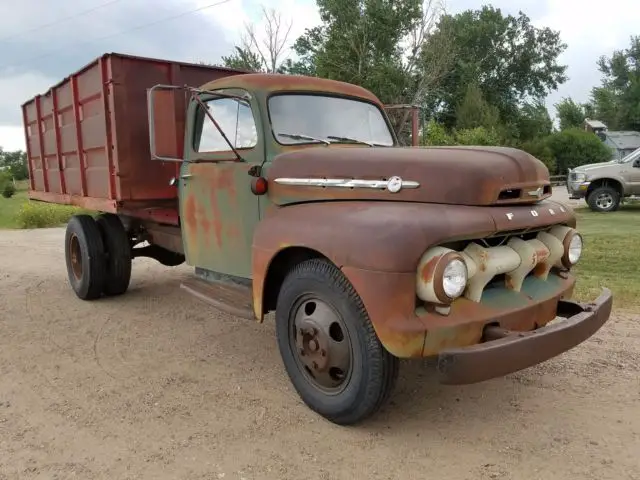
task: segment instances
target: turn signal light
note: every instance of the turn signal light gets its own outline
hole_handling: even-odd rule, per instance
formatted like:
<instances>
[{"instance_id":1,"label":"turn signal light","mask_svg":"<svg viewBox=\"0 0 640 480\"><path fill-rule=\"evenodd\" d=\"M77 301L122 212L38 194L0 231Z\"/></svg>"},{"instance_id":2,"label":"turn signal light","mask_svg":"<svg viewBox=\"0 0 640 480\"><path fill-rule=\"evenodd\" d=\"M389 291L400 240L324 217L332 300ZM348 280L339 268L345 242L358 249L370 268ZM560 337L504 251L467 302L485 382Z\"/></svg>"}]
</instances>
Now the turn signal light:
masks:
<instances>
[{"instance_id":1,"label":"turn signal light","mask_svg":"<svg viewBox=\"0 0 640 480\"><path fill-rule=\"evenodd\" d=\"M253 194L258 195L262 195L266 193L268 189L268 184L267 180L263 177L256 177L251 180L251 190Z\"/></svg>"}]
</instances>

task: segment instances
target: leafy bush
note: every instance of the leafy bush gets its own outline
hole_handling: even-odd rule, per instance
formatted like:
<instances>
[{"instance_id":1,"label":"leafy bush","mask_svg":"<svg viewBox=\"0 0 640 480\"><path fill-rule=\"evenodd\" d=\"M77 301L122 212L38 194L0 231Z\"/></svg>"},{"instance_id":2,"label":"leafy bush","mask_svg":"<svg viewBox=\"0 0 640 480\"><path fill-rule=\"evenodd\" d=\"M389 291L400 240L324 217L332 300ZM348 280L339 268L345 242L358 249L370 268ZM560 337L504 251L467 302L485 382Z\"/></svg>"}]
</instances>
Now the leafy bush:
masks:
<instances>
[{"instance_id":1,"label":"leafy bush","mask_svg":"<svg viewBox=\"0 0 640 480\"><path fill-rule=\"evenodd\" d=\"M547 144L550 150L556 159L557 169L557 173L564 174L568 168L574 168L582 165L609 161L612 157L612 150L605 144L594 134L578 128L570 128L550 135L547 140Z\"/></svg>"},{"instance_id":2,"label":"leafy bush","mask_svg":"<svg viewBox=\"0 0 640 480\"><path fill-rule=\"evenodd\" d=\"M556 169L557 167L554 155L547 142L547 138L541 138L523 143L519 148L542 161L548 169L550 175L554 175L557 173Z\"/></svg>"},{"instance_id":3,"label":"leafy bush","mask_svg":"<svg viewBox=\"0 0 640 480\"><path fill-rule=\"evenodd\" d=\"M74 206L52 204L32 202L26 202L21 208L19 212L17 218L20 228L42 228L59 226L68 222L71 217L75 214L81 213L80 209Z\"/></svg>"},{"instance_id":4,"label":"leafy bush","mask_svg":"<svg viewBox=\"0 0 640 480\"><path fill-rule=\"evenodd\" d=\"M455 144L454 138L448 134L444 125L433 120L430 120L425 129L425 134L423 140L423 144L429 146L446 146Z\"/></svg>"},{"instance_id":5,"label":"leafy bush","mask_svg":"<svg viewBox=\"0 0 640 480\"><path fill-rule=\"evenodd\" d=\"M458 130L455 134L456 143L460 145L472 146L476 145L481 146L496 146L501 144L500 136L496 130L492 128L489 129L484 127L475 127L477 128Z\"/></svg>"},{"instance_id":6,"label":"leafy bush","mask_svg":"<svg viewBox=\"0 0 640 480\"><path fill-rule=\"evenodd\" d=\"M0 188L2 188L2 196L5 198L10 198L16 193L16 189L12 181L8 180L10 181L5 181L4 185Z\"/></svg>"}]
</instances>

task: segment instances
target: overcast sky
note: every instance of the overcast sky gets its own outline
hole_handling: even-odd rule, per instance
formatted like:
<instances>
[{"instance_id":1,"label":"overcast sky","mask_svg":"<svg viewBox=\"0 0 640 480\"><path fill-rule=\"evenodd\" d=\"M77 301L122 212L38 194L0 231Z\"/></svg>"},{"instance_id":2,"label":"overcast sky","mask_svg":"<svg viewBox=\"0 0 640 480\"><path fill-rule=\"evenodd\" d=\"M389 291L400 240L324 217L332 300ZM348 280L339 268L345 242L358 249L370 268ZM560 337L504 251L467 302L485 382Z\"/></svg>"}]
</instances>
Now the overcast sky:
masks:
<instances>
[{"instance_id":1,"label":"overcast sky","mask_svg":"<svg viewBox=\"0 0 640 480\"><path fill-rule=\"evenodd\" d=\"M260 5L273 6L294 22L290 37L292 41L308 27L319 23L314 0L229 0L223 4L188 13L213 4L215 0L31 0L14 1L6 0L0 3L0 16L3 20L3 27L0 31L0 146L7 150L24 149L24 137L21 127L20 104L35 94L44 92L50 86L105 52L115 52L187 61L219 61L222 55L228 54L242 31L244 22L260 20ZM536 26L548 26L559 31L568 48L560 60L568 66L569 81L546 100L549 107L563 97L570 96L579 101L586 101L591 87L599 83L596 61L600 55L610 55L613 49L627 48L631 34L640 34L640 0L612 0L602 3L573 0L496 0L490 3L508 13L525 12ZM447 9L453 13L470 8L478 8L488 2L469 0L447 0ZM77 13L94 8L91 12L81 15Z\"/></svg>"}]
</instances>

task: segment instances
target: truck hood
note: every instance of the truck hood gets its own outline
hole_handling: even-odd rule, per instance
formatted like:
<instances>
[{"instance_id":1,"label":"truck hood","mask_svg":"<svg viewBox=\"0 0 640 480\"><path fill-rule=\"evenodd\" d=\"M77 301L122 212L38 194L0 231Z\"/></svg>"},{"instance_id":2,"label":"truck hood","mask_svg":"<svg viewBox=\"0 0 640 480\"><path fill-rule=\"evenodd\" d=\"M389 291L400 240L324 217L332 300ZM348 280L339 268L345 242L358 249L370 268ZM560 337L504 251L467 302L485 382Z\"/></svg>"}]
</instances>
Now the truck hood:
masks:
<instances>
[{"instance_id":1,"label":"truck hood","mask_svg":"<svg viewBox=\"0 0 640 480\"><path fill-rule=\"evenodd\" d=\"M301 149L277 155L267 171L269 197L278 205L315 201L338 200L379 200L486 206L491 205L532 204L552 195L548 171L541 161L521 150L501 147L433 147L423 148L379 147L354 147L331 146Z\"/></svg>"},{"instance_id":2,"label":"truck hood","mask_svg":"<svg viewBox=\"0 0 640 480\"><path fill-rule=\"evenodd\" d=\"M608 168L619 165L619 163L615 161L611 160L612 161L591 164L583 165L575 168L575 169L571 170L576 173L585 173L589 174L594 170L599 170Z\"/></svg>"}]
</instances>

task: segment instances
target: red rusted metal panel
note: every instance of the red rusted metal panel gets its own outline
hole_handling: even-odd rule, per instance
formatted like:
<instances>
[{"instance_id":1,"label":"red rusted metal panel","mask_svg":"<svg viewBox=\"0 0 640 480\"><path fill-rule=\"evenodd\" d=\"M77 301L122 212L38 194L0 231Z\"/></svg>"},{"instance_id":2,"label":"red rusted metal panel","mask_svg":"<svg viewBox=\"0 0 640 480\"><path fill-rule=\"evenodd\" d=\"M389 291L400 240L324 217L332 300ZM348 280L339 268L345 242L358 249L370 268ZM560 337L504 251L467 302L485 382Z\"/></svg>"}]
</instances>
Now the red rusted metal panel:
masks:
<instances>
[{"instance_id":1,"label":"red rusted metal panel","mask_svg":"<svg viewBox=\"0 0 640 480\"><path fill-rule=\"evenodd\" d=\"M67 194L66 183L64 176L61 148L59 117L57 94L57 90L52 90L52 109L54 129L56 154L61 194Z\"/></svg>"},{"instance_id":2,"label":"red rusted metal panel","mask_svg":"<svg viewBox=\"0 0 640 480\"><path fill-rule=\"evenodd\" d=\"M80 106L77 81L77 77L72 77L71 81L72 97L72 104L74 120L75 134L75 153L76 165L81 185L81 195L87 195L87 187L84 154L84 148L82 140L81 127Z\"/></svg>"},{"instance_id":3,"label":"red rusted metal panel","mask_svg":"<svg viewBox=\"0 0 640 480\"><path fill-rule=\"evenodd\" d=\"M119 209L117 208L116 201L104 198L97 198L75 195L62 194L50 192L45 192L36 190L30 192L30 198L36 200L52 203L55 203L73 205L90 210L114 213L119 213Z\"/></svg>"},{"instance_id":4,"label":"red rusted metal panel","mask_svg":"<svg viewBox=\"0 0 640 480\"><path fill-rule=\"evenodd\" d=\"M162 203L177 198L177 189L169 184L169 180L176 175L178 164L150 160L146 90L156 84L199 86L225 76L241 74L245 72L215 67L109 53L95 60L52 87L49 91L26 102L22 107L29 169L31 178L30 193L31 198L58 203L89 204L108 210L136 212L134 206L141 201ZM186 101L183 95L173 95L161 121L164 145L181 157L184 140L185 114Z\"/></svg>"},{"instance_id":5,"label":"red rusted metal panel","mask_svg":"<svg viewBox=\"0 0 640 480\"><path fill-rule=\"evenodd\" d=\"M39 156L39 165L41 169L42 173L43 185L43 190L48 193L49 187L48 176L45 157L44 150L44 142L43 135L44 121L42 120L41 101L41 96L37 96L35 99L36 114L37 120L38 150Z\"/></svg>"},{"instance_id":6,"label":"red rusted metal panel","mask_svg":"<svg viewBox=\"0 0 640 480\"><path fill-rule=\"evenodd\" d=\"M34 179L34 170L32 149L30 145L30 123L27 116L27 108L23 104L22 109L23 122L25 137L25 143L27 155L27 160L29 175L30 190L35 190Z\"/></svg>"}]
</instances>

